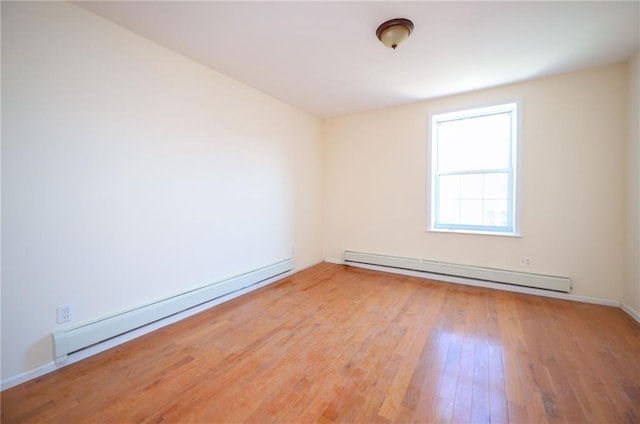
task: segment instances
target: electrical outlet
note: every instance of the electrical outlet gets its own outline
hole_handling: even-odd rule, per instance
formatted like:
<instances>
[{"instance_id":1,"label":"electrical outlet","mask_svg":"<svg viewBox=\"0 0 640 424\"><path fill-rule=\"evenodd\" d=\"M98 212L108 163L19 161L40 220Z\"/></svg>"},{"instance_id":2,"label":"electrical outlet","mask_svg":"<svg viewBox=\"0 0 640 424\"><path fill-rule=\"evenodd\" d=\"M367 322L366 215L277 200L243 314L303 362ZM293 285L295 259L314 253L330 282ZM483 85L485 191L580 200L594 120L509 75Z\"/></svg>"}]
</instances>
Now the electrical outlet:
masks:
<instances>
[{"instance_id":1,"label":"electrical outlet","mask_svg":"<svg viewBox=\"0 0 640 424\"><path fill-rule=\"evenodd\" d=\"M520 265L528 267L531 266L531 258L527 256L522 256L520 259Z\"/></svg>"},{"instance_id":2,"label":"electrical outlet","mask_svg":"<svg viewBox=\"0 0 640 424\"><path fill-rule=\"evenodd\" d=\"M71 321L72 317L72 307L69 303L64 305L58 305L56 311L57 309L57 322L58 324L66 322Z\"/></svg>"}]
</instances>

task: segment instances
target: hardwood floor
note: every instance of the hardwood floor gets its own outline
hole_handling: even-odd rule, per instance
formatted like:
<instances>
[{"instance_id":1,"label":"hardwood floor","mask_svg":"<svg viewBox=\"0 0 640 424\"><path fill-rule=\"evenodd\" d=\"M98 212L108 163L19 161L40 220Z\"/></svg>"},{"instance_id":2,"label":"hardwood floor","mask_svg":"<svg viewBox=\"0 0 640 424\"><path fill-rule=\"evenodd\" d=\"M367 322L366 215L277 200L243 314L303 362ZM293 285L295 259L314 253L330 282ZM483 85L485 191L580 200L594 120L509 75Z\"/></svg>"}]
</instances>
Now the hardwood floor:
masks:
<instances>
[{"instance_id":1,"label":"hardwood floor","mask_svg":"<svg viewBox=\"0 0 640 424\"><path fill-rule=\"evenodd\" d=\"M640 423L640 326L620 309L426 280L324 263L272 285L73 365L1 393L2 423L40 422L204 422L208 423L245 422L325 423L334 422L451 422L544 423L549 422Z\"/></svg>"}]
</instances>

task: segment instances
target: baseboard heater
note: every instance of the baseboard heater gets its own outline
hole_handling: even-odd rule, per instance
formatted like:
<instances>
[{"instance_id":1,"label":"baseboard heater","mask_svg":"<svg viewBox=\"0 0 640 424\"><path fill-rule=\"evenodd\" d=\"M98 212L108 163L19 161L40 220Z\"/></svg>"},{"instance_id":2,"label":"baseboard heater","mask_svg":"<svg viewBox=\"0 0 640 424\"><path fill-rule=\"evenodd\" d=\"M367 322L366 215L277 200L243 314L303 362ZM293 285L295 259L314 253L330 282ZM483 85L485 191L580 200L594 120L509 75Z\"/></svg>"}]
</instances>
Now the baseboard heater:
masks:
<instances>
[{"instance_id":1,"label":"baseboard heater","mask_svg":"<svg viewBox=\"0 0 640 424\"><path fill-rule=\"evenodd\" d=\"M489 268L448 263L419 259L372 254L349 251L344 251L344 263L355 263L373 265L438 274L513 285L568 293L571 289L571 278Z\"/></svg>"},{"instance_id":2,"label":"baseboard heater","mask_svg":"<svg viewBox=\"0 0 640 424\"><path fill-rule=\"evenodd\" d=\"M221 297L249 287L292 270L294 266L294 259L287 259L279 262L181 294L106 318L77 327L58 331L53 334L54 353L56 362L64 361L67 355L112 338L160 320Z\"/></svg>"}]
</instances>

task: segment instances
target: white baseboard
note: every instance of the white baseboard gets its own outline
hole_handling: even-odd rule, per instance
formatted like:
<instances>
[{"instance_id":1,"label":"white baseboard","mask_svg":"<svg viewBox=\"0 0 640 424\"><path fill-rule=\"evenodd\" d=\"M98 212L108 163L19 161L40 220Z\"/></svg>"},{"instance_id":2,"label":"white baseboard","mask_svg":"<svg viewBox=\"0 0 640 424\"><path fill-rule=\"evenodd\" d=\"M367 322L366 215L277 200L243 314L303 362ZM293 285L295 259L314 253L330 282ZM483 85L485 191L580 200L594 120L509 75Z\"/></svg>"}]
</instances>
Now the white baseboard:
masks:
<instances>
[{"instance_id":1,"label":"white baseboard","mask_svg":"<svg viewBox=\"0 0 640 424\"><path fill-rule=\"evenodd\" d=\"M294 268L294 270L292 270L288 276L305 270L315 266L324 262L326 261L323 259L319 259L307 265L300 267Z\"/></svg>"},{"instance_id":2,"label":"white baseboard","mask_svg":"<svg viewBox=\"0 0 640 424\"><path fill-rule=\"evenodd\" d=\"M330 258L326 258L325 257L324 262L335 264L344 264L344 261L340 260L338 260Z\"/></svg>"},{"instance_id":3,"label":"white baseboard","mask_svg":"<svg viewBox=\"0 0 640 424\"><path fill-rule=\"evenodd\" d=\"M357 267L385 272L431 279L455 283L489 288L555 298L614 307L618 307L633 318L640 323L640 312L639 312L623 302L613 300L561 293L516 286L512 286L458 277L447 276L436 274L406 270L395 268L388 268L379 266L353 263L348 265ZM324 262L335 264L346 264L343 260L329 258L325 258Z\"/></svg>"},{"instance_id":4,"label":"white baseboard","mask_svg":"<svg viewBox=\"0 0 640 424\"><path fill-rule=\"evenodd\" d=\"M320 260L311 264L297 268L282 274L229 294L190 309L171 316L97 344L67 356L67 360L61 363L51 362L17 375L4 379L0 383L0 390L5 390L72 364L122 344L141 336L189 317L215 306L240 296L281 280L303 270L324 262Z\"/></svg>"},{"instance_id":5,"label":"white baseboard","mask_svg":"<svg viewBox=\"0 0 640 424\"><path fill-rule=\"evenodd\" d=\"M623 302L620 307L625 312L633 318L638 322L640 323L640 312L639 312Z\"/></svg>"},{"instance_id":6,"label":"white baseboard","mask_svg":"<svg viewBox=\"0 0 640 424\"><path fill-rule=\"evenodd\" d=\"M347 265L356 267L384 272L430 279L434 280L500 290L541 296L554 298L616 307L621 307L621 302L614 300L605 299L555 292L532 288L515 286L471 279L462 277L457 277L418 271L407 270L374 265L355 263L350 263ZM325 262L340 264L344 264L344 262L333 259L325 259Z\"/></svg>"}]
</instances>

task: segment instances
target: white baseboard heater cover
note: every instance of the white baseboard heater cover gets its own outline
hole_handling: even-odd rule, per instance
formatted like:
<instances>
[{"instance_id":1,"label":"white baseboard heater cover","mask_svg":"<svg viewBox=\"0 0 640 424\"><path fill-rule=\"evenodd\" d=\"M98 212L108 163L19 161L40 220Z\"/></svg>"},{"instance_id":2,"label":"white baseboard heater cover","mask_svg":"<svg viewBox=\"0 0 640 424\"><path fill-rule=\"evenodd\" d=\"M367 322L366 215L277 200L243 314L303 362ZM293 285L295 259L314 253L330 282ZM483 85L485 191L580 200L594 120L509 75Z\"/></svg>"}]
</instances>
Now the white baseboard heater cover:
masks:
<instances>
[{"instance_id":1,"label":"white baseboard heater cover","mask_svg":"<svg viewBox=\"0 0 640 424\"><path fill-rule=\"evenodd\" d=\"M472 279L541 289L568 293L571 289L571 278L488 268L431 261L426 260L365 253L344 251L344 263L357 263L382 266L459 277L463 277Z\"/></svg>"},{"instance_id":2,"label":"white baseboard heater cover","mask_svg":"<svg viewBox=\"0 0 640 424\"><path fill-rule=\"evenodd\" d=\"M288 259L271 265L233 277L178 295L106 318L77 327L63 330L53 333L53 338L55 361L60 362L65 360L67 355L128 332L229 294L249 287L292 270L294 266L294 259Z\"/></svg>"}]
</instances>

